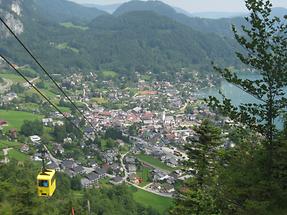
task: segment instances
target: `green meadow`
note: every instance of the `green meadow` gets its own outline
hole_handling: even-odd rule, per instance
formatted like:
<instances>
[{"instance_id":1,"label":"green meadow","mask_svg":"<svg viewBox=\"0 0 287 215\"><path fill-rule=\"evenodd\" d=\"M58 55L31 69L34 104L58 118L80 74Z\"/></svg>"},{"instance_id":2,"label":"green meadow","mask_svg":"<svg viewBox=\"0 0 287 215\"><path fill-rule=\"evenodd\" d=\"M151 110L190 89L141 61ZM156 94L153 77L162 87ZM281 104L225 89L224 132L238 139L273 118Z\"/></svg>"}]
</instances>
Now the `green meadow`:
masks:
<instances>
[{"instance_id":1,"label":"green meadow","mask_svg":"<svg viewBox=\"0 0 287 215\"><path fill-rule=\"evenodd\" d=\"M22 125L25 120L34 120L38 119L39 120L43 118L43 117L44 116L31 113L19 111L14 111L0 110L0 119L5 120L8 122L8 126L6 127L5 125L4 130L13 128L20 129Z\"/></svg>"}]
</instances>

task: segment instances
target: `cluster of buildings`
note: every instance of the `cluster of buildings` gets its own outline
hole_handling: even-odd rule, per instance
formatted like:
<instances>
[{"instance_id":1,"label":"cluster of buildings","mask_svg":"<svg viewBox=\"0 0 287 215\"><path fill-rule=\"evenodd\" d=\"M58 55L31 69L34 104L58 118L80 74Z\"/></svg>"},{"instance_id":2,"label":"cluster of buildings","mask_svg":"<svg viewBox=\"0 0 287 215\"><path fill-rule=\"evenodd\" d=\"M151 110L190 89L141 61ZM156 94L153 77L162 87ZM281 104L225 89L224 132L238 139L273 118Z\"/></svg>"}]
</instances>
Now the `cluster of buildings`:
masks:
<instances>
[{"instance_id":1,"label":"cluster of buildings","mask_svg":"<svg viewBox=\"0 0 287 215\"><path fill-rule=\"evenodd\" d=\"M0 105L4 105L7 104L17 98L18 98L18 95L17 94L13 92L10 92L5 95L3 96L2 97Z\"/></svg>"},{"instance_id":2,"label":"cluster of buildings","mask_svg":"<svg viewBox=\"0 0 287 215\"><path fill-rule=\"evenodd\" d=\"M74 90L83 92L72 97L84 103L86 107L83 113L96 129L98 133L103 133L108 127L116 127L122 131L124 136L129 137L131 143L128 156L122 157L117 147L103 151L95 144L89 145L82 144L80 149L85 149L85 156L89 159L89 163L85 166L71 158L61 156L63 160L53 157L59 154L63 155L65 151L65 147L61 144L57 143L50 143L51 148L50 153L47 157L50 161L49 167L67 173L70 177L81 176L81 183L83 187L97 186L100 180L106 178L113 184L120 184L126 181L133 184L139 185L143 182L142 178L138 176L138 171L141 166L149 167L150 182L145 189L157 193L163 193L172 195L175 191L174 187L176 180L183 180L193 175L189 172L180 171L180 166L182 162L188 159L188 157L184 150L184 144L188 142L188 138L195 135L193 127L199 125L204 117L211 118L215 116L206 105L202 104L195 96L188 93L191 86L187 83L179 83L176 85L166 81L149 83L144 81L137 82L137 93L129 93L125 90L122 90L111 85L111 89L99 92L93 92L89 87L89 80L81 75L73 75L63 81L62 86L69 90ZM56 112L52 112L49 117L42 119L43 125L51 127L64 125L63 116ZM148 155L174 169L172 171L165 171L141 160L136 155L143 154ZM107 105L95 104L92 99L95 95L99 97L103 96L110 104L117 103L125 103L125 108L111 108ZM37 145L42 139L37 136L30 136L31 144ZM92 138L94 130L86 125L84 132ZM102 159L103 165L93 161L96 152ZM10 92L5 98L8 102L12 100L18 96ZM23 144L20 150L26 154L29 150L29 144ZM64 144L72 143L72 139L68 137L64 139ZM123 146L125 143L121 140L117 140L117 146ZM36 161L40 157L39 153L35 153L34 158ZM187 106L192 107L190 112L184 112ZM135 127L135 131L131 133L130 128ZM5 121L0 120L0 124L5 125ZM113 84L107 80L106 84ZM65 115L71 116L70 112ZM95 79L94 75L91 80Z\"/></svg>"}]
</instances>

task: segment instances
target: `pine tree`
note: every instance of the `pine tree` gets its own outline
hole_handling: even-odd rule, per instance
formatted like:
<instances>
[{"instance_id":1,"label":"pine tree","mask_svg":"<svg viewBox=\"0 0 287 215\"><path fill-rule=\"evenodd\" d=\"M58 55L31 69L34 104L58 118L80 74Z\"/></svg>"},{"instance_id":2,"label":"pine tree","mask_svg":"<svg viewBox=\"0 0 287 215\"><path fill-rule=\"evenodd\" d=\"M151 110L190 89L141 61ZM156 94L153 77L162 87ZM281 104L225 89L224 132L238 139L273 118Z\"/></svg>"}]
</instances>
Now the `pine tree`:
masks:
<instances>
[{"instance_id":1,"label":"pine tree","mask_svg":"<svg viewBox=\"0 0 287 215\"><path fill-rule=\"evenodd\" d=\"M221 103L216 97L210 97L208 100L210 106L216 108L234 120L236 120L250 127L264 136L266 141L264 145L268 155L267 168L270 176L272 172L275 137L278 132L275 125L275 119L280 116L287 104L287 98L284 97L284 88L287 84L287 24L282 21L277 17L272 17L271 14L272 3L268 0L246 0L246 6L250 13L250 17L245 18L248 24L242 27L242 34L233 26L233 30L235 37L238 42L246 51L242 53L237 52L236 55L242 63L259 74L260 78L256 80L244 79L239 78L237 74L229 69L224 69L214 66L214 69L221 74L224 79L256 98L260 102L256 103L246 103L242 104L238 107L232 105L231 100L227 98L223 95L223 100ZM287 16L283 17L286 21Z\"/></svg>"},{"instance_id":2,"label":"pine tree","mask_svg":"<svg viewBox=\"0 0 287 215\"><path fill-rule=\"evenodd\" d=\"M221 199L223 204L221 208L224 213L249 214L285 214L283 205L286 205L286 187L283 181L286 181L286 161L285 157L286 147L285 141L280 138L280 133L275 124L276 119L284 113L287 103L284 90L287 84L287 25L277 17L272 17L271 12L272 5L270 1L266 0L246 0L246 6L250 13L250 17L246 17L247 25L242 27L242 31L238 31L233 25L233 30L235 38L245 51L241 53L236 53L239 59L246 67L255 71L259 76L258 80L242 79L234 72L226 68L224 69L214 66L215 70L220 73L225 80L241 89L258 100L258 103L243 103L237 107L231 104L231 100L223 96L222 102L213 97L208 98L209 105L217 109L228 116L232 119L237 121L257 132L263 137L263 141L258 139L259 142L253 150L247 149L242 143L237 146L230 161L226 167L220 174L219 181ZM246 143L251 145L254 140L248 139ZM283 19L287 19L286 15Z\"/></svg>"},{"instance_id":3,"label":"pine tree","mask_svg":"<svg viewBox=\"0 0 287 215\"><path fill-rule=\"evenodd\" d=\"M218 161L218 149L221 144L222 146L221 134L221 130L218 128L212 125L212 123L205 119L200 126L194 129L196 133L195 138L191 138L191 142L185 146L186 148L189 160L187 162L186 166L192 168L194 171L194 178L197 185L201 188L210 184L211 180L215 173L216 165Z\"/></svg>"},{"instance_id":4,"label":"pine tree","mask_svg":"<svg viewBox=\"0 0 287 215\"><path fill-rule=\"evenodd\" d=\"M185 214L220 214L215 201L214 192L217 178L216 167L220 159L219 156L220 146L222 145L221 134L221 130L213 125L208 120L204 120L200 126L194 129L196 133L195 138L190 138L190 142L185 146L186 148L189 160L185 164L186 169L192 169L194 173L193 177L189 180L185 181L179 192L175 208L171 210L171 214L177 215L178 214L184 215Z\"/></svg>"}]
</instances>

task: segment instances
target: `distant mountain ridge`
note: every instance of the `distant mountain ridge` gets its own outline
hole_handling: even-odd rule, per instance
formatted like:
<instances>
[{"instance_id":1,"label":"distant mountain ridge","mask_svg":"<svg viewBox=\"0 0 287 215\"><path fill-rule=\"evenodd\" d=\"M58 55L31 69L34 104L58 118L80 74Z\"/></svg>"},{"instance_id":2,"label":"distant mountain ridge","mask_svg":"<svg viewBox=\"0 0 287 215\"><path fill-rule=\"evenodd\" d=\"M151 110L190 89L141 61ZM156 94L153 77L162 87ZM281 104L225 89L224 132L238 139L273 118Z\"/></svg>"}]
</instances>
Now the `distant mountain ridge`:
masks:
<instances>
[{"instance_id":1,"label":"distant mountain ridge","mask_svg":"<svg viewBox=\"0 0 287 215\"><path fill-rule=\"evenodd\" d=\"M215 33L222 36L227 37L233 37L233 33L231 30L231 25L233 24L239 28L241 25L246 23L243 17L241 17L245 14L241 14L241 16L231 18L209 19L205 18L193 17L188 16L168 5L160 1L131 1L123 4L114 12L115 17L125 13L136 11L151 11L161 15L165 16L199 31L209 33ZM272 14L275 16L283 17L284 13L287 14L287 9L283 8L274 8ZM195 16L197 14L191 14L191 16Z\"/></svg>"},{"instance_id":2,"label":"distant mountain ridge","mask_svg":"<svg viewBox=\"0 0 287 215\"><path fill-rule=\"evenodd\" d=\"M94 14L88 11L99 11L94 8L86 8L82 6L61 0L26 0L22 1L14 0L6 0L11 3L17 1L21 10L21 15L14 14L11 10L11 4L4 8L0 3L0 10L13 14L13 19L17 19L23 26L23 31L19 33L20 37L47 68L54 73L67 73L73 71L81 71L85 72L110 69L128 77L133 77L136 71L141 73L150 72L159 78L171 77L184 66L206 72L211 69L210 61L215 61L224 65L236 65L234 51L237 47L232 39L226 39L215 34L197 31L167 16L151 11L131 11L115 16L102 12ZM1 53L10 58L19 65L27 64L33 65L32 61L11 37L0 40ZM169 14L169 10L177 14L173 8L165 7L161 12ZM44 8L51 2L50 8ZM161 9L162 3L157 3Z\"/></svg>"},{"instance_id":3,"label":"distant mountain ridge","mask_svg":"<svg viewBox=\"0 0 287 215\"><path fill-rule=\"evenodd\" d=\"M211 11L209 12L203 12L195 13L191 13L190 16L195 17L203 18L208 19L215 19L232 18L248 16L248 13L246 12L217 12ZM275 16L282 17L287 14L287 8L278 7L274 7L272 10L272 15Z\"/></svg>"},{"instance_id":4,"label":"distant mountain ridge","mask_svg":"<svg viewBox=\"0 0 287 215\"><path fill-rule=\"evenodd\" d=\"M89 7L96 8L100 10L104 11L111 14L119 8L121 4L113 4L107 5L91 4L83 4L84 6Z\"/></svg>"},{"instance_id":5,"label":"distant mountain ridge","mask_svg":"<svg viewBox=\"0 0 287 215\"><path fill-rule=\"evenodd\" d=\"M241 25L244 20L242 18L226 19L215 20L213 19L204 19L196 17L190 17L178 12L170 6L160 1L131 1L121 5L114 13L115 17L121 15L125 13L136 11L151 11L163 16L170 18L182 24L189 26L198 31L209 33L215 33L219 35L224 36L232 37L234 35L231 31L231 24Z\"/></svg>"},{"instance_id":6,"label":"distant mountain ridge","mask_svg":"<svg viewBox=\"0 0 287 215\"><path fill-rule=\"evenodd\" d=\"M72 20L78 20L78 22L88 22L99 16L104 15L107 13L96 8L90 8L74 3L70 1L62 0L23 0L28 2L24 4L27 5L29 4L34 6L29 9L33 13L38 13L35 15L45 17L49 17L49 19L58 22L62 22Z\"/></svg>"},{"instance_id":7,"label":"distant mountain ridge","mask_svg":"<svg viewBox=\"0 0 287 215\"><path fill-rule=\"evenodd\" d=\"M211 11L209 12L205 12L191 13L192 18L193 17L196 17L210 19L218 19L227 18L242 17L248 15L248 13L240 12L215 12Z\"/></svg>"},{"instance_id":8,"label":"distant mountain ridge","mask_svg":"<svg viewBox=\"0 0 287 215\"><path fill-rule=\"evenodd\" d=\"M123 14L126 13L134 11L151 11L168 17L173 16L177 13L175 9L172 7L160 1L130 1L120 5L120 6L113 14L113 15L118 16Z\"/></svg>"}]
</instances>

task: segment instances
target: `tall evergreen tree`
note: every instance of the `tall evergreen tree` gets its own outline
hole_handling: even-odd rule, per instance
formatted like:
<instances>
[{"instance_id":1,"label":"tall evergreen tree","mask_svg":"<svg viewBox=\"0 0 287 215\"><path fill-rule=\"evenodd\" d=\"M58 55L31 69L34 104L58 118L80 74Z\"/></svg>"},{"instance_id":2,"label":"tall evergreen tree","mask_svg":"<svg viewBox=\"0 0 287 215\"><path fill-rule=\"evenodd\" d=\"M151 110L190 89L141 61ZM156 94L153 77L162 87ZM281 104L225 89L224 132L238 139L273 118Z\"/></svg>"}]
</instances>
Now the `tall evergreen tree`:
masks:
<instances>
[{"instance_id":1,"label":"tall evergreen tree","mask_svg":"<svg viewBox=\"0 0 287 215\"><path fill-rule=\"evenodd\" d=\"M234 72L227 68L223 69L214 65L214 69L221 74L224 79L256 98L260 102L256 103L247 103L239 105L239 107L232 105L231 100L227 98L223 94L223 101L220 102L217 98L211 97L207 100L210 106L215 108L228 116L232 119L237 121L257 132L263 137L263 145L255 144L253 149L246 147L245 143L252 145L252 139L248 139L243 143L237 145L235 149L228 153L228 162L220 168L219 176L213 185L214 194L206 189L207 185L201 181L204 176L198 172L195 176L197 182L199 178L199 185L204 184L201 188L194 189L194 183L186 189L185 193L190 195L181 194L176 207L171 213L180 215L179 210L184 214L215 214L219 213L228 214L285 214L286 191L286 185L282 182L286 179L284 154L286 150L286 146L285 141L279 138L278 131L275 125L275 121L287 105L287 100L284 96L284 88L287 84L287 25L278 18L271 16L271 2L267 0L246 0L246 6L250 12L250 17L246 17L247 25L242 27L240 33L233 25L233 29L236 39L245 50L243 53L236 53L241 62L251 69L258 73L260 78L256 80L242 79ZM192 148L192 156L199 161L200 155L197 151ZM214 209L211 211L205 211L206 207ZM198 168L196 164L191 159L191 163ZM206 171L207 174L212 174L212 168L211 172ZM258 137L258 142L262 141Z\"/></svg>"},{"instance_id":2,"label":"tall evergreen tree","mask_svg":"<svg viewBox=\"0 0 287 215\"><path fill-rule=\"evenodd\" d=\"M275 125L276 118L280 116L281 112L287 105L287 100L284 96L284 88L287 84L287 23L282 21L277 17L272 17L271 14L272 3L268 0L246 0L246 6L250 13L250 17L246 17L247 25L242 27L242 34L233 26L233 30L235 37L238 42L246 51L242 53L236 52L237 56L242 63L259 74L260 78L256 80L246 79L242 79L234 72L227 68L223 69L216 66L213 67L226 80L256 98L259 103L246 103L242 104L238 107L232 105L231 100L227 98L223 95L223 101L221 102L215 97L209 97L209 105L218 109L229 116L230 118L238 121L254 129L265 137L265 148L268 153L268 167L269 175L272 171L272 167L275 138L278 131ZM285 15L285 21L287 18Z\"/></svg>"},{"instance_id":3,"label":"tall evergreen tree","mask_svg":"<svg viewBox=\"0 0 287 215\"><path fill-rule=\"evenodd\" d=\"M216 206L214 195L215 186L217 177L216 171L216 167L220 159L219 156L219 148L222 144L221 135L221 130L213 125L208 120L204 120L200 126L194 129L196 133L195 138L190 138L190 143L186 144L186 148L189 160L185 163L186 169L193 169L194 175L191 179L187 180L181 188L178 196L176 208L172 209L171 213L175 215L180 214L184 215L185 214L219 214L219 210Z\"/></svg>"},{"instance_id":4,"label":"tall evergreen tree","mask_svg":"<svg viewBox=\"0 0 287 215\"><path fill-rule=\"evenodd\" d=\"M200 126L194 129L196 133L195 138L191 138L191 142L185 146L186 148L189 159L186 165L194 170L194 178L196 185L200 188L204 188L204 186L208 186L211 182L213 175L214 177L217 161L218 163L218 146L222 145L221 134L221 130L213 125L208 120L204 120Z\"/></svg>"},{"instance_id":5,"label":"tall evergreen tree","mask_svg":"<svg viewBox=\"0 0 287 215\"><path fill-rule=\"evenodd\" d=\"M286 168L284 154L286 147L285 141L280 137L280 133L275 125L276 120L285 110L287 103L285 96L284 89L287 84L287 24L276 17L271 17L271 11L272 5L270 1L266 0L246 0L246 6L250 13L250 17L246 17L247 25L242 27L241 33L233 26L233 30L237 41L246 51L242 53L236 53L241 62L260 75L257 80L246 79L242 79L234 72L226 68L224 69L214 66L215 70L220 73L225 80L241 89L258 100L258 103L247 103L241 104L237 107L231 104L231 100L223 96L222 102L212 96L208 100L210 106L216 108L228 116L232 119L237 121L257 132L263 137L263 141L259 140L253 149L249 149L242 143L237 145L226 168L222 168L219 179L221 206L221 210L226 214L234 213L239 214L285 214L284 204L286 204L286 187L283 182L286 178L285 172ZM245 144L252 145L252 139L247 139Z\"/></svg>"}]
</instances>

